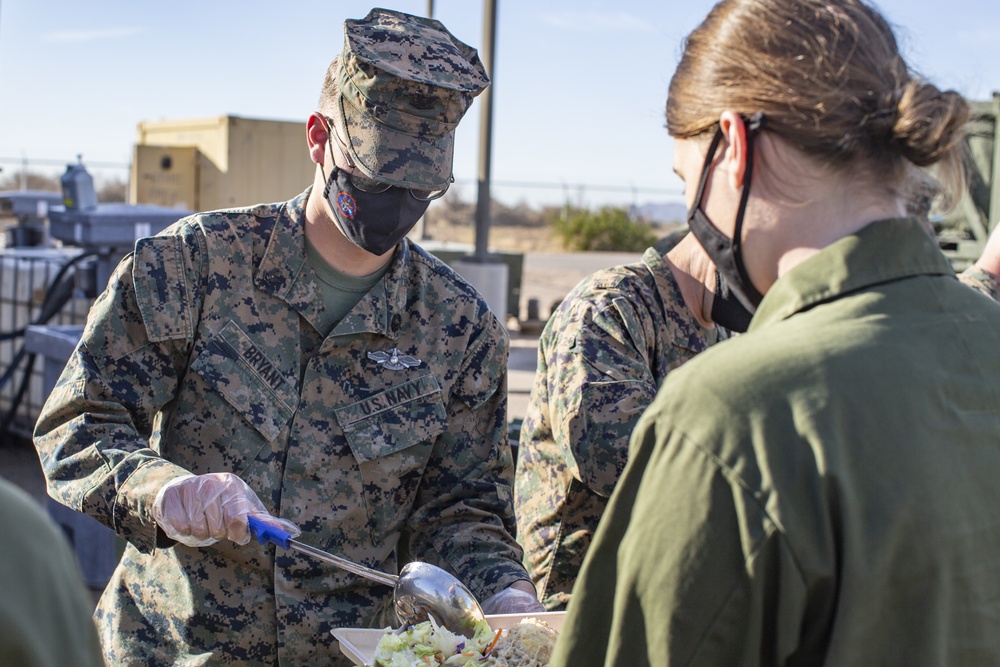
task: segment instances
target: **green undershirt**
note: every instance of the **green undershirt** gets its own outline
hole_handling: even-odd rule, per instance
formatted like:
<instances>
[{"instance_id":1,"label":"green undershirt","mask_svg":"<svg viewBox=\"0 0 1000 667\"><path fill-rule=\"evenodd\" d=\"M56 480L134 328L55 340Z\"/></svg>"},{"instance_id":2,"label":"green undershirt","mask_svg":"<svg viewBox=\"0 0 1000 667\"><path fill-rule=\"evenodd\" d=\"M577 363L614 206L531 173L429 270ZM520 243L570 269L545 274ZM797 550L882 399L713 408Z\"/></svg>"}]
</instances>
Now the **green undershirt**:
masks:
<instances>
[{"instance_id":1,"label":"green undershirt","mask_svg":"<svg viewBox=\"0 0 1000 667\"><path fill-rule=\"evenodd\" d=\"M320 298L324 306L319 331L323 336L327 336L340 321L384 275L388 268L388 264L372 274L359 277L346 275L335 268L326 261L306 236L306 256L307 262L317 276L320 289Z\"/></svg>"}]
</instances>

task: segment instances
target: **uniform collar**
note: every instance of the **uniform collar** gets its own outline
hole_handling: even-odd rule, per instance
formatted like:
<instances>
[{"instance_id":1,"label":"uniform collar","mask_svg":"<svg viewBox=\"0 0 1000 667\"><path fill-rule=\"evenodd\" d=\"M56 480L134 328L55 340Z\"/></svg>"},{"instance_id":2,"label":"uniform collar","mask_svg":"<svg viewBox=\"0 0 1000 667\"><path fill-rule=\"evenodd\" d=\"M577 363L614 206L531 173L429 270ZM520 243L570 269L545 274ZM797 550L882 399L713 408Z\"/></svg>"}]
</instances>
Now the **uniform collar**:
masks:
<instances>
[{"instance_id":1,"label":"uniform collar","mask_svg":"<svg viewBox=\"0 0 1000 667\"><path fill-rule=\"evenodd\" d=\"M305 207L312 187L281 206L267 242L261 263L254 277L255 287L284 301L315 326L322 322L320 290L316 277L307 264L305 246ZM381 334L393 339L397 338L402 317L399 313L405 306L405 280L410 259L409 241L405 239L398 246L390 266L383 278L334 329L333 335L368 332Z\"/></svg>"},{"instance_id":2,"label":"uniform collar","mask_svg":"<svg viewBox=\"0 0 1000 667\"><path fill-rule=\"evenodd\" d=\"M398 338L406 305L409 270L412 255L411 241L405 237L397 246L389 267L383 277L337 325L331 335L343 335L357 333L376 333L394 340Z\"/></svg>"},{"instance_id":3,"label":"uniform collar","mask_svg":"<svg viewBox=\"0 0 1000 667\"><path fill-rule=\"evenodd\" d=\"M307 268L305 250L304 221L305 206L311 187L303 193L279 207L276 219L270 233L261 263L254 277L254 283L257 288L282 300L310 321L316 321L316 312L319 307L318 287Z\"/></svg>"},{"instance_id":4,"label":"uniform collar","mask_svg":"<svg viewBox=\"0 0 1000 667\"><path fill-rule=\"evenodd\" d=\"M651 246L645 250L641 260L652 274L661 301L668 309L672 306L684 313L689 312L680 287L672 271L660 252ZM702 326L692 313L687 320L683 321L671 317L672 347L700 352L702 347L692 348L692 341L696 341L701 345L702 339L709 344L714 343L718 336L717 328L709 329Z\"/></svg>"},{"instance_id":5,"label":"uniform collar","mask_svg":"<svg viewBox=\"0 0 1000 667\"><path fill-rule=\"evenodd\" d=\"M779 278L768 291L753 318L749 331L761 328L771 322L779 321L824 302L831 301L856 291L880 284L920 275L956 275L935 241L914 218L896 218L876 221L826 247Z\"/></svg>"}]
</instances>

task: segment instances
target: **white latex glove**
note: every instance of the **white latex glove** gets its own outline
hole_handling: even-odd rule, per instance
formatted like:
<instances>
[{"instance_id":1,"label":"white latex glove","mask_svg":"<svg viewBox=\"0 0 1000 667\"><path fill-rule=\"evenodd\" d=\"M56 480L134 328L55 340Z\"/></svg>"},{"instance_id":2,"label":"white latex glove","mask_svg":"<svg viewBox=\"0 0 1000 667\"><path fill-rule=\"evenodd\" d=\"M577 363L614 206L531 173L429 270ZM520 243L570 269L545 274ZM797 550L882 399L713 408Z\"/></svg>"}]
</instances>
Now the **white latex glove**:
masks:
<instances>
[{"instance_id":1,"label":"white latex glove","mask_svg":"<svg viewBox=\"0 0 1000 667\"><path fill-rule=\"evenodd\" d=\"M248 516L254 516L279 527L295 537L302 532L291 522L273 517L268 513L257 496L241 478L231 473L212 473L177 478L164 485L159 491L154 502L154 518L168 537L190 547L204 547L223 539L228 539L239 545L247 544L251 538L247 522Z\"/></svg>"},{"instance_id":2,"label":"white latex glove","mask_svg":"<svg viewBox=\"0 0 1000 667\"><path fill-rule=\"evenodd\" d=\"M484 614L537 613L546 611L543 605L530 593L513 588L507 588L494 595L481 604Z\"/></svg>"}]
</instances>

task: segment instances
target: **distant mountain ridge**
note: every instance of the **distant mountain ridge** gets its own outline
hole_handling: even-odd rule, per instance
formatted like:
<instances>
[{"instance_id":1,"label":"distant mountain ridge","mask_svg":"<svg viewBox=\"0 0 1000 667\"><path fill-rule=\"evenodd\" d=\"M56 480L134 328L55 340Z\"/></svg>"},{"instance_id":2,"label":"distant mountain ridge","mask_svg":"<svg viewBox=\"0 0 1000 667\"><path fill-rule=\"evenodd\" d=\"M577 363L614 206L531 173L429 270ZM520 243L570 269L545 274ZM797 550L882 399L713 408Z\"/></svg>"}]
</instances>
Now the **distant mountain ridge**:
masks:
<instances>
[{"instance_id":1,"label":"distant mountain ridge","mask_svg":"<svg viewBox=\"0 0 1000 667\"><path fill-rule=\"evenodd\" d=\"M683 223L686 219L687 210L685 206L681 204L671 203L648 203L632 208L635 217L651 222L664 224L675 223Z\"/></svg>"}]
</instances>

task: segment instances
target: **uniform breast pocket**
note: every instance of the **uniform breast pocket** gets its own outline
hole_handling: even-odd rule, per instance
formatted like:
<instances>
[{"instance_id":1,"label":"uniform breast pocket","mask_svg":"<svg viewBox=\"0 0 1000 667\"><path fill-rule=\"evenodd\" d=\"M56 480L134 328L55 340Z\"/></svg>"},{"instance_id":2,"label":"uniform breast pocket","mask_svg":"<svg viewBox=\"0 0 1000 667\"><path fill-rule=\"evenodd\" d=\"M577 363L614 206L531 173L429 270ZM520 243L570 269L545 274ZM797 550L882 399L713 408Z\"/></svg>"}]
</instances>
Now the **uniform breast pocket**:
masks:
<instances>
[{"instance_id":1,"label":"uniform breast pocket","mask_svg":"<svg viewBox=\"0 0 1000 667\"><path fill-rule=\"evenodd\" d=\"M191 364L190 369L208 385L198 403L197 410L182 410L189 418L180 415L175 426L188 434L190 441L205 449L216 448L209 458L217 460L212 466L224 465L228 469L239 472L267 443L273 442L287 425L294 412L295 392L290 383L241 329L230 321L210 342Z\"/></svg>"},{"instance_id":2,"label":"uniform breast pocket","mask_svg":"<svg viewBox=\"0 0 1000 667\"><path fill-rule=\"evenodd\" d=\"M376 394L364 400L338 409L335 414L360 469L364 491L364 498L373 540L376 545L381 545L387 536L400 530L411 509L436 437L446 430L447 415L438 380L434 375L424 375Z\"/></svg>"}]
</instances>

